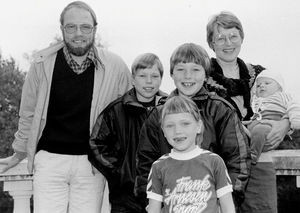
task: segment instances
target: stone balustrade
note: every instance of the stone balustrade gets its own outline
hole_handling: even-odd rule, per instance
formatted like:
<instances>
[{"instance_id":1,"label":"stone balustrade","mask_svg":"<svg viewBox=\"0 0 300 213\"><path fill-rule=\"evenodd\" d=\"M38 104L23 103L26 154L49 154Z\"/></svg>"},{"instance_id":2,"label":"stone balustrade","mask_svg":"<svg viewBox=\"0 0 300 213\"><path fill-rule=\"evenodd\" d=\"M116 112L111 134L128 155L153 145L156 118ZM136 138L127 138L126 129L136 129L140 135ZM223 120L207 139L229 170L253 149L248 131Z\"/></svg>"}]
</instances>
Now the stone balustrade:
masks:
<instances>
[{"instance_id":1,"label":"stone balustrade","mask_svg":"<svg viewBox=\"0 0 300 213\"><path fill-rule=\"evenodd\" d=\"M32 174L29 174L27 170L27 161L25 160L19 164L15 167L0 175L0 181L4 181L3 190L8 191L14 200L14 209L13 213L30 213L30 199L32 195ZM300 150L276 150L269 153L272 155L274 164L276 169L276 175L290 175L295 176L296 180L296 187L300 188Z\"/></svg>"},{"instance_id":2,"label":"stone balustrade","mask_svg":"<svg viewBox=\"0 0 300 213\"><path fill-rule=\"evenodd\" d=\"M272 151L273 162L275 166L276 170L276 175L289 175L296 176L296 187L300 188L300 150L274 150L276 151Z\"/></svg>"},{"instance_id":3,"label":"stone balustrade","mask_svg":"<svg viewBox=\"0 0 300 213\"><path fill-rule=\"evenodd\" d=\"M11 196L13 197L14 203L14 208L13 213L30 213L30 199L33 193L32 174L28 173L27 166L27 160L25 159L16 166L13 168L4 173L0 174L0 181L3 181L3 189L4 191L8 191ZM1 170L3 166L1 164L0 168Z\"/></svg>"}]
</instances>

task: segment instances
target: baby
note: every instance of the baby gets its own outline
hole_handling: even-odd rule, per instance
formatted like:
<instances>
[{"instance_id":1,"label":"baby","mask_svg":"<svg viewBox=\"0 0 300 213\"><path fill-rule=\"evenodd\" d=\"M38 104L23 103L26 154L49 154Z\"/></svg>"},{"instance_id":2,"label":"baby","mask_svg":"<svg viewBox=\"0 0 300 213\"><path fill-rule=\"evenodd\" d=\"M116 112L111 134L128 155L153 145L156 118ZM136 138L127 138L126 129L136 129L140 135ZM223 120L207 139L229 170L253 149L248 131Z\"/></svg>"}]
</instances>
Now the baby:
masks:
<instances>
[{"instance_id":1,"label":"baby","mask_svg":"<svg viewBox=\"0 0 300 213\"><path fill-rule=\"evenodd\" d=\"M266 137L271 130L271 126L267 124L260 123L260 120L274 120L289 119L290 123L291 130L296 129L300 129L300 105L293 100L291 96L284 91L284 81L281 75L277 71L264 70L257 76L255 84L256 88L255 94L252 101L252 107L254 114L248 127L251 134L251 151L252 163L255 164L259 159L261 152L268 151L268 149L265 145Z\"/></svg>"}]
</instances>

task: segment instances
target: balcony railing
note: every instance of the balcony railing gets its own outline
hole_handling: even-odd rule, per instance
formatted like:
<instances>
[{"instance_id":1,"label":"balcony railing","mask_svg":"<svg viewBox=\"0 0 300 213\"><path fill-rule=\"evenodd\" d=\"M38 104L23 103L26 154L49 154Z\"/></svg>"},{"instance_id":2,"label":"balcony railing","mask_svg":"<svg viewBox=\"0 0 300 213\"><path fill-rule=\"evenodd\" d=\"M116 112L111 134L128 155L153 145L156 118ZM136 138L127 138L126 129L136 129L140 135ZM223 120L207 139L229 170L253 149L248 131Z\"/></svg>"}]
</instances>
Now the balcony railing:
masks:
<instances>
[{"instance_id":1,"label":"balcony railing","mask_svg":"<svg viewBox=\"0 0 300 213\"><path fill-rule=\"evenodd\" d=\"M4 191L8 191L11 196L13 197L14 203L14 208L13 213L30 213L30 199L33 193L32 180L32 174L29 174L27 168L27 160L23 160L20 164L4 173L0 174L0 181L3 181L3 189Z\"/></svg>"},{"instance_id":2,"label":"balcony railing","mask_svg":"<svg viewBox=\"0 0 300 213\"><path fill-rule=\"evenodd\" d=\"M32 190L32 174L29 174L27 170L27 161L25 160L20 163L20 164L4 173L0 175L0 181L4 181L3 190L8 191L14 200L14 209L13 213L30 213L30 199L33 193ZM295 176L296 180L296 187L300 188L300 150L276 150L271 152L276 170L276 175L290 175ZM103 208L108 208L108 206L103 206ZM103 209L102 212L108 212ZM106 199L107 197L107 190L106 192Z\"/></svg>"}]
</instances>

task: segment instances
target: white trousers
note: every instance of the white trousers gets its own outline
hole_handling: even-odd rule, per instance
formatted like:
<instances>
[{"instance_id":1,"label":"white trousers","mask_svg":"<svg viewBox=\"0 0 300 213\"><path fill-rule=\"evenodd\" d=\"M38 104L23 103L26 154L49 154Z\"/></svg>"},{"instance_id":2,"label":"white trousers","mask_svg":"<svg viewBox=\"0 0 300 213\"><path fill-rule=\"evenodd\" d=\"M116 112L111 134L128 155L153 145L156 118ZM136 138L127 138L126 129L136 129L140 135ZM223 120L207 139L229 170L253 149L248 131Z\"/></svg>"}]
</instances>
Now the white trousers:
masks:
<instances>
[{"instance_id":1,"label":"white trousers","mask_svg":"<svg viewBox=\"0 0 300 213\"><path fill-rule=\"evenodd\" d=\"M93 172L92 166L88 160L86 155L66 155L51 153L41 150L35 155L33 183L34 197L34 213L81 213L85 212L92 213L99 213L102 203L103 190L105 185L105 180L102 174L97 171L94 175Z\"/></svg>"}]
</instances>

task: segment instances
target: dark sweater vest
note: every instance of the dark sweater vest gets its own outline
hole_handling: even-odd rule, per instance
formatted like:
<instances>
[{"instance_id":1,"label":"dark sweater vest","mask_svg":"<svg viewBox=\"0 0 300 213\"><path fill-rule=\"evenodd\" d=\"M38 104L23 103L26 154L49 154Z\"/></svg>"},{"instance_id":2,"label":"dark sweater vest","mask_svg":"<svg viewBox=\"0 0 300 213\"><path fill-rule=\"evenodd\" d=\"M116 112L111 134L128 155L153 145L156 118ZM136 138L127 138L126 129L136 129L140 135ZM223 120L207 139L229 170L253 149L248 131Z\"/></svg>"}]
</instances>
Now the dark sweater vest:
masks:
<instances>
[{"instance_id":1,"label":"dark sweater vest","mask_svg":"<svg viewBox=\"0 0 300 213\"><path fill-rule=\"evenodd\" d=\"M65 59L62 49L59 50L56 58L51 86L49 104L46 125L38 144L37 150L45 150L52 153L76 155L80 155L87 154L89 136L90 114L93 90L94 78L94 69L95 67L93 63L81 74L77 74L70 68Z\"/></svg>"}]
</instances>

